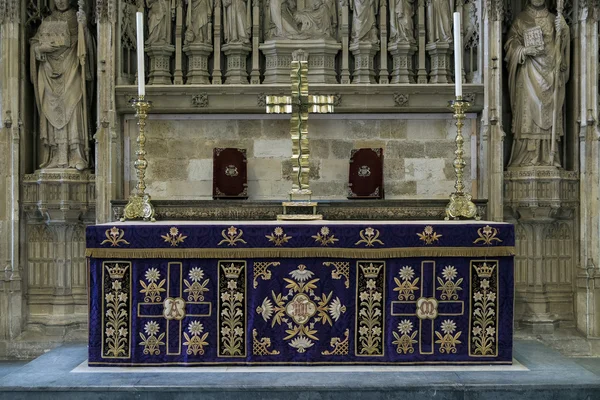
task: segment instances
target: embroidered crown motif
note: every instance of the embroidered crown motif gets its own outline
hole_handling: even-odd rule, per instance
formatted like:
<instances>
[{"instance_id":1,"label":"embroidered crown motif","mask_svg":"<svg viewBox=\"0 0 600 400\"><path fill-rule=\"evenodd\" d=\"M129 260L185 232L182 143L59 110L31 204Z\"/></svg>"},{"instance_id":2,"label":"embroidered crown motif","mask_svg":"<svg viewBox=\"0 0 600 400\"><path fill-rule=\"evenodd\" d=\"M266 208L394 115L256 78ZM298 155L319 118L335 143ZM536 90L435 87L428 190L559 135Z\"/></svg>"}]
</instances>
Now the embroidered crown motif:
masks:
<instances>
[{"instance_id":1,"label":"embroidered crown motif","mask_svg":"<svg viewBox=\"0 0 600 400\"><path fill-rule=\"evenodd\" d=\"M121 266L117 263L112 267L108 265L106 267L108 271L109 275L111 279L122 279L129 266L127 265Z\"/></svg>"},{"instance_id":2,"label":"embroidered crown motif","mask_svg":"<svg viewBox=\"0 0 600 400\"><path fill-rule=\"evenodd\" d=\"M382 265L373 265L373 263L371 263L367 266L362 265L360 266L363 271L365 277L368 278L377 278L382 267Z\"/></svg>"},{"instance_id":3,"label":"embroidered crown motif","mask_svg":"<svg viewBox=\"0 0 600 400\"><path fill-rule=\"evenodd\" d=\"M477 274L480 278L490 278L492 275L495 265L494 264L490 265L484 262L482 265L475 265L475 267Z\"/></svg>"},{"instance_id":4,"label":"embroidered crown motif","mask_svg":"<svg viewBox=\"0 0 600 400\"><path fill-rule=\"evenodd\" d=\"M223 265L222 268L224 272L226 278L231 279L237 279L240 275L243 268L243 265L236 266L236 265L232 263L228 266Z\"/></svg>"}]
</instances>

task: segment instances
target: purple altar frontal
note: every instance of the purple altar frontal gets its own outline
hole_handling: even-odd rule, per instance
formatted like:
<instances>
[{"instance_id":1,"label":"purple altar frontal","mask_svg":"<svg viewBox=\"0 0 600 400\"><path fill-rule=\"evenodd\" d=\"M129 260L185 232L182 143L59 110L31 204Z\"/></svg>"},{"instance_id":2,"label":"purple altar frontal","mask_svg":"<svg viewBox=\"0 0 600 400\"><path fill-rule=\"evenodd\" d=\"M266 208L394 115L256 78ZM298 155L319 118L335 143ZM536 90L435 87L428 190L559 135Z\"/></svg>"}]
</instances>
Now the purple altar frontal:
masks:
<instances>
[{"instance_id":1,"label":"purple altar frontal","mask_svg":"<svg viewBox=\"0 0 600 400\"><path fill-rule=\"evenodd\" d=\"M476 221L314 221L301 223L276 221L193 222L167 221L152 223L132 222L95 225L87 228L87 251L89 270L89 366L136 366L402 364L506 364L512 363L514 229L512 224Z\"/></svg>"}]
</instances>

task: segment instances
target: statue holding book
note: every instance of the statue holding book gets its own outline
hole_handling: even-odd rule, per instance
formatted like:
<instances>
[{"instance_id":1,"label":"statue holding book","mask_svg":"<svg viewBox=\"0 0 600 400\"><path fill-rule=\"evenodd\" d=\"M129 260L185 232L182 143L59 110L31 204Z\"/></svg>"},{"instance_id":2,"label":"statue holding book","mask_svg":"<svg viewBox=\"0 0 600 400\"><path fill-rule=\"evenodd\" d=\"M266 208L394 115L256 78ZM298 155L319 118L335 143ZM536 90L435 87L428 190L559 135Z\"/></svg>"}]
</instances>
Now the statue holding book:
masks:
<instances>
[{"instance_id":1,"label":"statue holding book","mask_svg":"<svg viewBox=\"0 0 600 400\"><path fill-rule=\"evenodd\" d=\"M563 107L565 96L565 85L569 78L570 52L569 45L570 41L569 28L561 14L555 15L548 10L544 0L530 0L525 10L517 16L510 30L505 46L512 114L512 132L514 136L512 152L509 166L514 167L537 166L560 166L559 152L555 150L563 134Z\"/></svg>"},{"instance_id":2,"label":"statue holding book","mask_svg":"<svg viewBox=\"0 0 600 400\"><path fill-rule=\"evenodd\" d=\"M75 9L71 8L69 0L54 0L55 10L44 19L37 32L31 40L31 80L33 84L37 108L39 113L39 135L43 151L41 168L75 168L81 171L89 167L89 156L90 102L92 85L87 84L93 80L95 64L93 60L93 41L87 28L83 12L77 13Z\"/></svg>"}]
</instances>

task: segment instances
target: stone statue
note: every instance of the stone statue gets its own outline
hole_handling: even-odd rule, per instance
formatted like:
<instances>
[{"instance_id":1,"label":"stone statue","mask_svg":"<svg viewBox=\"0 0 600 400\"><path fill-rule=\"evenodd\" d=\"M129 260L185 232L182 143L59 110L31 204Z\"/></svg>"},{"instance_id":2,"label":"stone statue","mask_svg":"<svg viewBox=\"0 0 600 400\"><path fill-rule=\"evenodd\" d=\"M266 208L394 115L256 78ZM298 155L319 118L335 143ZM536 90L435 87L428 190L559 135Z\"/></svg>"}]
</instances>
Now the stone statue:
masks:
<instances>
[{"instance_id":1,"label":"stone statue","mask_svg":"<svg viewBox=\"0 0 600 400\"><path fill-rule=\"evenodd\" d=\"M390 0L390 43L409 43L413 44L416 43L414 35L414 25L413 21L414 11L414 0Z\"/></svg>"},{"instance_id":2,"label":"stone statue","mask_svg":"<svg viewBox=\"0 0 600 400\"><path fill-rule=\"evenodd\" d=\"M376 24L376 17L379 6L379 0L350 0L349 3L350 8L353 12L352 19L352 30L351 39L352 43L368 42L369 43L375 44L379 43L378 34L378 30Z\"/></svg>"},{"instance_id":3,"label":"stone statue","mask_svg":"<svg viewBox=\"0 0 600 400\"><path fill-rule=\"evenodd\" d=\"M557 145L563 133L563 107L565 96L565 85L569 76L570 32L565 20L549 12L544 0L531 0L525 9L516 17L510 30L505 46L512 114L512 132L514 136L513 148L509 165L517 167L522 166L560 166L560 158L557 150L551 160L550 153L552 137L553 113L557 115L555 137ZM559 39L556 34L558 29L561 34Z\"/></svg>"},{"instance_id":4,"label":"stone statue","mask_svg":"<svg viewBox=\"0 0 600 400\"><path fill-rule=\"evenodd\" d=\"M429 43L438 42L452 42L452 15L453 5L451 4L452 0L428 0L427 7L427 25L428 41Z\"/></svg>"},{"instance_id":5,"label":"stone statue","mask_svg":"<svg viewBox=\"0 0 600 400\"><path fill-rule=\"evenodd\" d=\"M70 7L70 0L54 0L55 8L51 14L45 18L31 41L31 78L34 88L37 107L40 117L40 138L46 157L40 168L75 168L82 171L89 167L90 113L92 86L95 65L93 40L84 23L80 27L76 11Z\"/></svg>"},{"instance_id":6,"label":"stone statue","mask_svg":"<svg viewBox=\"0 0 600 400\"><path fill-rule=\"evenodd\" d=\"M247 4L247 0L223 0L224 14L223 19L224 39L225 43L250 43L250 38L251 23L250 8Z\"/></svg>"},{"instance_id":7,"label":"stone statue","mask_svg":"<svg viewBox=\"0 0 600 400\"><path fill-rule=\"evenodd\" d=\"M208 44L212 43L212 26L213 0L190 0L187 11L186 20L187 29L185 35L185 44L200 43L204 43Z\"/></svg>"},{"instance_id":8,"label":"stone statue","mask_svg":"<svg viewBox=\"0 0 600 400\"><path fill-rule=\"evenodd\" d=\"M172 4L171 0L145 0L148 8L148 36L146 41L146 45L171 45L171 12Z\"/></svg>"},{"instance_id":9,"label":"stone statue","mask_svg":"<svg viewBox=\"0 0 600 400\"><path fill-rule=\"evenodd\" d=\"M312 6L308 6L302 10L296 10L296 0L270 0L267 12L267 39L318 39L336 36L337 20L337 12L335 0L313 0Z\"/></svg>"}]
</instances>

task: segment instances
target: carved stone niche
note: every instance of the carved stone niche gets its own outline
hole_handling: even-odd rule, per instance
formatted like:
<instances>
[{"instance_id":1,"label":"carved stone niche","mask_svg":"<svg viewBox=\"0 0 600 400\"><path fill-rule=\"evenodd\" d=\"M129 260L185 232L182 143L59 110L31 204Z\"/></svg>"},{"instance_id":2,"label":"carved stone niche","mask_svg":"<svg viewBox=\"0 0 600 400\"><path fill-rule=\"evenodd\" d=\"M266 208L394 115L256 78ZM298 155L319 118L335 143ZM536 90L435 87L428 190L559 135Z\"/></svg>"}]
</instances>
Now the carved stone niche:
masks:
<instances>
[{"instance_id":1,"label":"carved stone niche","mask_svg":"<svg viewBox=\"0 0 600 400\"><path fill-rule=\"evenodd\" d=\"M573 285L574 273L577 262L577 234L578 230L576 218L578 208L579 180L576 172L571 172L552 167L529 167L512 169L504 173L505 218L516 225L515 288L515 320L518 325L535 333L550 333L560 326L571 327L574 323Z\"/></svg>"},{"instance_id":2,"label":"carved stone niche","mask_svg":"<svg viewBox=\"0 0 600 400\"><path fill-rule=\"evenodd\" d=\"M87 280L85 256L85 227L95 222L95 176L87 171L79 172L73 169L47 169L23 176L23 210L26 216L25 227L25 279L27 287L27 303L26 330L40 341L60 341L67 337L77 340L86 338L87 304Z\"/></svg>"},{"instance_id":3,"label":"carved stone niche","mask_svg":"<svg viewBox=\"0 0 600 400\"><path fill-rule=\"evenodd\" d=\"M300 48L309 54L308 59L309 66L308 75L309 83L324 83L333 84L337 83L337 74L335 68L335 57L341 48L341 44L331 39L309 39L305 40L283 39L276 39L272 40L268 40L259 46L266 58L266 63L264 84L281 83L290 84L290 66L292 59L292 53Z\"/></svg>"}]
</instances>

